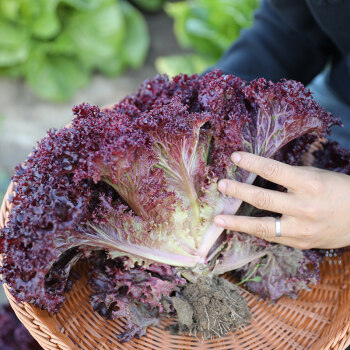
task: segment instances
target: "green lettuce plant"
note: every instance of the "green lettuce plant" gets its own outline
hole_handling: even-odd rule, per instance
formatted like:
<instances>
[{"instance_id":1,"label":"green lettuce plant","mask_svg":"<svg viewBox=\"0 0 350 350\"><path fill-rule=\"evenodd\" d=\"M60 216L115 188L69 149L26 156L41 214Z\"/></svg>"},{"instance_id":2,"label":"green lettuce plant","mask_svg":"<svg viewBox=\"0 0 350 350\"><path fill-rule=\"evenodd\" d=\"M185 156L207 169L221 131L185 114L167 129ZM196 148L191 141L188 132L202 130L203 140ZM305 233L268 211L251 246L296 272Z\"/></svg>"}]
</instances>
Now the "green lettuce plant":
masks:
<instances>
[{"instance_id":1,"label":"green lettuce plant","mask_svg":"<svg viewBox=\"0 0 350 350\"><path fill-rule=\"evenodd\" d=\"M149 41L147 26L141 13L126 1L121 0L0 0L0 74L24 78L35 93L42 97L50 100L61 101L69 99L80 88L84 86L89 82L92 72L98 71L108 76L115 76L127 67L137 68L142 64L148 51Z\"/></svg>"},{"instance_id":2,"label":"green lettuce plant","mask_svg":"<svg viewBox=\"0 0 350 350\"><path fill-rule=\"evenodd\" d=\"M174 19L174 29L175 35L181 47L192 50L195 52L184 56L176 55L164 57L159 57L156 61L156 68L161 73L166 73L172 76L181 73L186 73L191 74L200 72L217 61L226 49L238 36L241 29L249 27L252 22L254 9L258 6L260 0L188 0L179 2L169 3L165 4L165 9L168 15Z\"/></svg>"}]
</instances>

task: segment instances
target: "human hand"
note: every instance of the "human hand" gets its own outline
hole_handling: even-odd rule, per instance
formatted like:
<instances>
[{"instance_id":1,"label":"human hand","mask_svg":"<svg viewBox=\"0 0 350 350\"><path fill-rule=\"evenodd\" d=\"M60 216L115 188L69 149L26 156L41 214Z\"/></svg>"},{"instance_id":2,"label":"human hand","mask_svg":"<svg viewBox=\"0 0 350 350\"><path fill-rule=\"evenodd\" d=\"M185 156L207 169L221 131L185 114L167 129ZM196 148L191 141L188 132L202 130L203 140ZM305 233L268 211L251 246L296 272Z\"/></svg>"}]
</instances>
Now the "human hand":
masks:
<instances>
[{"instance_id":1,"label":"human hand","mask_svg":"<svg viewBox=\"0 0 350 350\"><path fill-rule=\"evenodd\" d=\"M246 170L254 173L270 181L288 188L288 192L282 192L265 189L236 181L226 179L219 181L218 188L222 193L242 200L258 208L282 214L281 220L281 237L276 237L275 218L271 217L256 218L233 215L218 215L215 219L215 224L230 230L248 233L267 240L302 249L321 248L327 249L343 247L350 245L350 176L317 168L292 166L270 159L243 152L235 152L231 158L236 165Z\"/></svg>"}]
</instances>

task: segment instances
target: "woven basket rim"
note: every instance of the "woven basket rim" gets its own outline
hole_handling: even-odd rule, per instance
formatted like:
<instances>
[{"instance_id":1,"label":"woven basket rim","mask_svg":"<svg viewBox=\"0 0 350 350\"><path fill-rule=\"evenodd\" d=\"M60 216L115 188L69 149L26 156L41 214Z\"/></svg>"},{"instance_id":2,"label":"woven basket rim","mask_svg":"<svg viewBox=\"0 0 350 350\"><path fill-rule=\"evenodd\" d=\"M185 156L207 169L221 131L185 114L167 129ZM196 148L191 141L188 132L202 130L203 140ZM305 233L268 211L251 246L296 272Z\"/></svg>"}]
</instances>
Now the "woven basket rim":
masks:
<instances>
[{"instance_id":1,"label":"woven basket rim","mask_svg":"<svg viewBox=\"0 0 350 350\"><path fill-rule=\"evenodd\" d=\"M64 333L64 329L59 327L55 319L47 312L39 309L28 303L17 302L10 292L8 286L4 283L4 289L11 306L19 319L43 348L47 350L58 349L62 350L83 349L75 345L70 336ZM350 345L350 314L344 306L342 311L349 315L344 317L344 321L341 327L332 333L328 340L317 348L313 344L311 349L316 350L344 350ZM13 183L10 184L2 202L0 213L0 229L4 227L10 207L9 202L9 197L13 191ZM147 349L143 347L125 346L125 349ZM230 349L230 347L220 347L217 349ZM205 346L203 349L212 349L214 348ZM113 349L115 348L104 347L102 349ZM152 349L162 349L160 348L152 347ZM1 251L0 253L0 265L1 263ZM348 304L350 309L350 298ZM117 349L124 349L122 346ZM199 350L203 348L195 347ZM350 255L350 251L346 253ZM247 349L242 347L241 349Z\"/></svg>"}]
</instances>

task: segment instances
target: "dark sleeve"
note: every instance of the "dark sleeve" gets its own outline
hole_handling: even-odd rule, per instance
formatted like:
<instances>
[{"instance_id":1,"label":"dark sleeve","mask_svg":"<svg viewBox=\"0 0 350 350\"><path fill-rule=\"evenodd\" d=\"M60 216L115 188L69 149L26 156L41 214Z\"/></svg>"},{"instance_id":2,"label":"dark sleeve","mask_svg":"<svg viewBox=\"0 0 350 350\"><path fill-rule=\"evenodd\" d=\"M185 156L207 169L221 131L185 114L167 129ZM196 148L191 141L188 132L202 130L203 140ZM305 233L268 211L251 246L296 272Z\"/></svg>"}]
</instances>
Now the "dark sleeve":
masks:
<instances>
[{"instance_id":1,"label":"dark sleeve","mask_svg":"<svg viewBox=\"0 0 350 350\"><path fill-rule=\"evenodd\" d=\"M330 40L318 26L304 0L263 0L260 9L256 12L253 25L250 29L242 31L239 38L225 53L215 67L221 69L224 73L237 75L248 81L258 77L263 77L274 81L284 78L297 80L307 84L322 70L327 62L332 46Z\"/></svg>"}]
</instances>

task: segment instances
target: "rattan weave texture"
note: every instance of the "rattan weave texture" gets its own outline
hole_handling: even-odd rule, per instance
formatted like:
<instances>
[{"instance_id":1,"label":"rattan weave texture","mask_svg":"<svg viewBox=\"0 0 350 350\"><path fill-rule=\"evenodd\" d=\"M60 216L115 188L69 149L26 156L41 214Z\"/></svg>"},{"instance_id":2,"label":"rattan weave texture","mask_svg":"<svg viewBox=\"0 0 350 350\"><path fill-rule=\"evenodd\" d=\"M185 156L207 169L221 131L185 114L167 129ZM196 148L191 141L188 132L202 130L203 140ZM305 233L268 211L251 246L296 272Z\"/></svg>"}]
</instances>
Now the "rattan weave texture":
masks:
<instances>
[{"instance_id":1,"label":"rattan weave texture","mask_svg":"<svg viewBox=\"0 0 350 350\"><path fill-rule=\"evenodd\" d=\"M90 289L87 285L87 270L85 265L79 265L81 277L73 287L59 313L55 314L50 314L27 303L16 303L5 285L6 294L16 314L33 336L45 350L71 350L75 349L92 350L176 350L287 350L306 350L343 350L350 345L350 251L340 257L327 257L321 267L322 283L310 291L301 292L298 299L284 298L273 304L247 292L244 293L253 314L253 322L243 330L232 333L223 338L204 342L188 336L175 336L164 330L164 326L170 324L171 320L164 318L159 326L149 328L147 334L139 340L134 340L129 343L119 344L114 333L121 331L124 325L123 318L115 321L107 321L94 312L89 303L89 297ZM4 227L9 209L8 197L12 191L11 185L6 194L1 208L0 219L0 227Z\"/></svg>"}]
</instances>

